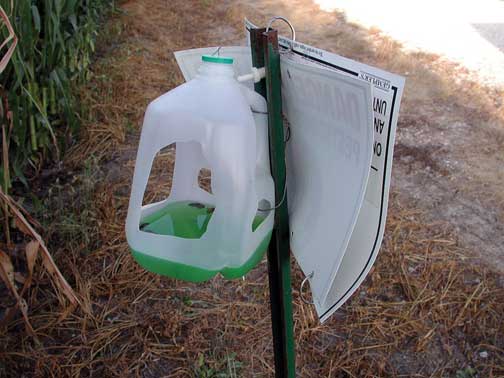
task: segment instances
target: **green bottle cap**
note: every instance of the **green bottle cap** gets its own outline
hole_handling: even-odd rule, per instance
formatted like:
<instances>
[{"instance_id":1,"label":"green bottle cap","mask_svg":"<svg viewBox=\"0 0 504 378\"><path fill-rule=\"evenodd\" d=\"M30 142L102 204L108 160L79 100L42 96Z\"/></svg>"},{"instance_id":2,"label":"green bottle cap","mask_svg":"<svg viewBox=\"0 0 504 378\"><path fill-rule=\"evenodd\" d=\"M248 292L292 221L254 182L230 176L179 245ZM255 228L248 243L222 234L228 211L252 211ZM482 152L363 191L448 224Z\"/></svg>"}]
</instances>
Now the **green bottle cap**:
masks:
<instances>
[{"instance_id":1,"label":"green bottle cap","mask_svg":"<svg viewBox=\"0 0 504 378\"><path fill-rule=\"evenodd\" d=\"M202 61L207 62L215 63L228 64L233 64L233 58L229 57L218 56L208 55L202 55Z\"/></svg>"}]
</instances>

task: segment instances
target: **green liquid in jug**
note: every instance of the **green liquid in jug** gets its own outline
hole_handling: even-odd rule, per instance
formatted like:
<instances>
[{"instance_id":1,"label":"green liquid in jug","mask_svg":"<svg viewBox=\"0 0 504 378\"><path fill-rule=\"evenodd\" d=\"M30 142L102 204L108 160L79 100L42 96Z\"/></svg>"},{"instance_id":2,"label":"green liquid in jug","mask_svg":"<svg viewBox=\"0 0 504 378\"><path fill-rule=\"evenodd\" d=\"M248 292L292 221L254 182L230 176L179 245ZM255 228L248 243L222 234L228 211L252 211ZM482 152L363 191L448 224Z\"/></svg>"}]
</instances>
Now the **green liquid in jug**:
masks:
<instances>
[{"instance_id":1,"label":"green liquid in jug","mask_svg":"<svg viewBox=\"0 0 504 378\"><path fill-rule=\"evenodd\" d=\"M153 214L145 218L140 226L141 230L147 232L163 235L175 236L190 239L198 239L206 232L207 226L213 214L214 210L213 206L191 201L182 201L169 204L164 208ZM264 220L265 216L256 215L253 221L252 230L254 232Z\"/></svg>"},{"instance_id":2,"label":"green liquid in jug","mask_svg":"<svg viewBox=\"0 0 504 378\"><path fill-rule=\"evenodd\" d=\"M140 227L141 231L162 235L174 236L189 239L198 239L205 233L209 222L214 212L213 206L191 201L181 201L172 203L143 219ZM138 263L146 269L152 272L176 278L197 282L208 280L220 271L207 270L169 261L148 255L139 251L132 250L133 255ZM261 243L251 257L244 265L234 268L225 268L219 272L228 279L241 277L245 274L261 260L272 236L270 232ZM253 219L252 230L255 231L267 217L258 214Z\"/></svg>"}]
</instances>

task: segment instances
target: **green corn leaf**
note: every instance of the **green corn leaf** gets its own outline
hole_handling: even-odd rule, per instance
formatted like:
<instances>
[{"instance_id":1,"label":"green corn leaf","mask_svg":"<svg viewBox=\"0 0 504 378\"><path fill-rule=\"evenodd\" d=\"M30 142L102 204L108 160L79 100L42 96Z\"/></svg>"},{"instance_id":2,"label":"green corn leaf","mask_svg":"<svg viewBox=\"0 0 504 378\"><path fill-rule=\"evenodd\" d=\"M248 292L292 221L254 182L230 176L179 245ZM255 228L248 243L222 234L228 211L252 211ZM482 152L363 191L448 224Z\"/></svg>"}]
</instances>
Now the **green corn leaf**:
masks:
<instances>
[{"instance_id":1,"label":"green corn leaf","mask_svg":"<svg viewBox=\"0 0 504 378\"><path fill-rule=\"evenodd\" d=\"M23 88L25 92L28 96L32 103L38 111L39 113L42 117L43 121L43 125L47 128L50 133L53 140L54 146L58 152L58 148L56 136L53 130L45 112L42 108L41 104L34 98L30 92L30 91L25 88Z\"/></svg>"},{"instance_id":2,"label":"green corn leaf","mask_svg":"<svg viewBox=\"0 0 504 378\"><path fill-rule=\"evenodd\" d=\"M41 20L39 11L36 5L32 5L31 9L32 11L33 19L36 31L39 33L40 33L41 29Z\"/></svg>"},{"instance_id":3,"label":"green corn leaf","mask_svg":"<svg viewBox=\"0 0 504 378\"><path fill-rule=\"evenodd\" d=\"M67 0L65 6L65 13L69 14L72 13L76 12L77 2L77 0Z\"/></svg>"},{"instance_id":4,"label":"green corn leaf","mask_svg":"<svg viewBox=\"0 0 504 378\"><path fill-rule=\"evenodd\" d=\"M73 28L74 32L78 32L77 18L75 14L73 14L69 16L69 20Z\"/></svg>"},{"instance_id":5,"label":"green corn leaf","mask_svg":"<svg viewBox=\"0 0 504 378\"><path fill-rule=\"evenodd\" d=\"M56 13L58 14L58 17L62 13L64 5L64 0L54 0Z\"/></svg>"},{"instance_id":6,"label":"green corn leaf","mask_svg":"<svg viewBox=\"0 0 504 378\"><path fill-rule=\"evenodd\" d=\"M25 175L24 176L23 168L24 164L20 163L19 161L15 161L12 165L12 170L14 174L15 177L21 181L21 183L27 187L28 187L28 182Z\"/></svg>"}]
</instances>

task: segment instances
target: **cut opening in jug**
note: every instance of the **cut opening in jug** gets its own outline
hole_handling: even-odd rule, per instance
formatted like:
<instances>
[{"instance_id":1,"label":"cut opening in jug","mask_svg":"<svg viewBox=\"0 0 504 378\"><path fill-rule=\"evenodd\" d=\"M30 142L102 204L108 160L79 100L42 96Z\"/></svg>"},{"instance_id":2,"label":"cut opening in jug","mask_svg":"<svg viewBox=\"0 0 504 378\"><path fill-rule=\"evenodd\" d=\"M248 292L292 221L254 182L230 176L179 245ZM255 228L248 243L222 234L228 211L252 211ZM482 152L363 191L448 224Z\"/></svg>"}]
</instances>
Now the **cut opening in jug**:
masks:
<instances>
[{"instance_id":1,"label":"cut opening in jug","mask_svg":"<svg viewBox=\"0 0 504 378\"><path fill-rule=\"evenodd\" d=\"M154 159L145 191L142 202L143 206L165 200L171 193L175 163L176 155L176 144L173 143L159 150Z\"/></svg>"},{"instance_id":2,"label":"cut opening in jug","mask_svg":"<svg viewBox=\"0 0 504 378\"><path fill-rule=\"evenodd\" d=\"M203 204L199 202L189 201L178 201L165 204L163 208L148 216L141 221L140 228L142 231L159 235L173 236L188 239L198 239L202 237L207 230L207 226L211 219L215 209L213 206Z\"/></svg>"},{"instance_id":3,"label":"cut opening in jug","mask_svg":"<svg viewBox=\"0 0 504 378\"><path fill-rule=\"evenodd\" d=\"M208 200L212 194L211 170L207 168L178 167L178 177L179 183L175 182L177 178L176 169L177 171L176 159L177 155L182 155L197 151L201 158L199 165L208 166L201 152L201 145L196 142L183 142L171 144L161 149L156 155L153 162L143 200L143 206L154 206L154 210L140 220L139 229L144 232L160 235L171 236L188 239L199 239L204 235L216 207ZM183 182L197 182L198 187L207 194L206 202L203 198L197 199L191 198ZM191 172L196 177L191 177Z\"/></svg>"},{"instance_id":4,"label":"cut opening in jug","mask_svg":"<svg viewBox=\"0 0 504 378\"><path fill-rule=\"evenodd\" d=\"M212 179L212 173L210 169L205 168L201 168L198 175L198 186L203 190L209 193L209 194L213 194L212 189L211 181Z\"/></svg>"}]
</instances>

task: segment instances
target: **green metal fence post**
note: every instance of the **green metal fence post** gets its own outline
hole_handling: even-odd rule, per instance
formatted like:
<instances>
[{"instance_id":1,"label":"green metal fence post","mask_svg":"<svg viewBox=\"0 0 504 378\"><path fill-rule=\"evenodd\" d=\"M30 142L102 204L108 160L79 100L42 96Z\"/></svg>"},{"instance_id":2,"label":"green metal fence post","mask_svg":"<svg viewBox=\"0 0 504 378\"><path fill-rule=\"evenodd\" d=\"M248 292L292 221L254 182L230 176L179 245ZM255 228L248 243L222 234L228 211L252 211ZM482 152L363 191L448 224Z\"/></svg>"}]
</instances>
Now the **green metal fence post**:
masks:
<instances>
[{"instance_id":1,"label":"green metal fence post","mask_svg":"<svg viewBox=\"0 0 504 378\"><path fill-rule=\"evenodd\" d=\"M268 264L272 328L274 346L276 378L295 378L295 352L293 328L292 294L291 289L290 258L289 227L286 186L285 145L282 112L281 81L280 72L280 56L278 48L278 35L276 30L251 29L251 38L252 57L254 67L266 67L266 78L255 85L255 91L266 97L268 104L268 117L271 170L275 183L275 197L278 206L275 210L275 221L274 230L268 251Z\"/></svg>"}]
</instances>

